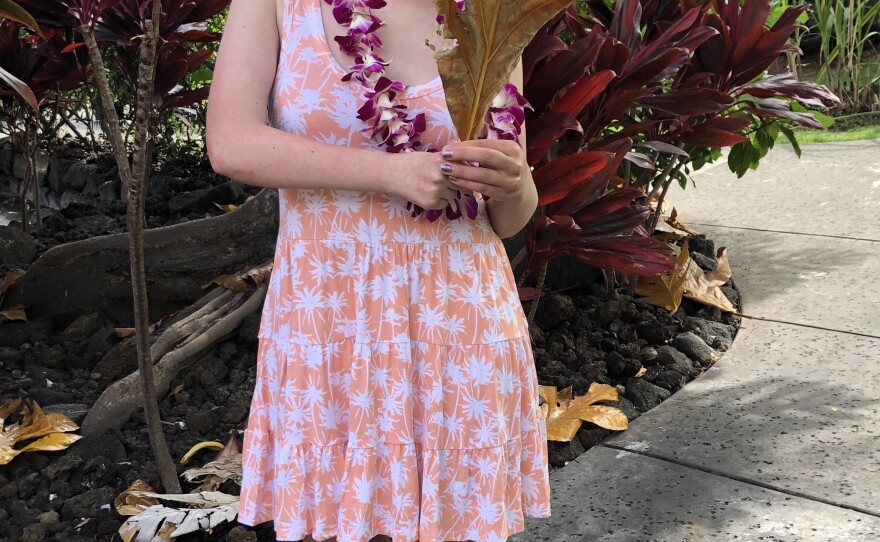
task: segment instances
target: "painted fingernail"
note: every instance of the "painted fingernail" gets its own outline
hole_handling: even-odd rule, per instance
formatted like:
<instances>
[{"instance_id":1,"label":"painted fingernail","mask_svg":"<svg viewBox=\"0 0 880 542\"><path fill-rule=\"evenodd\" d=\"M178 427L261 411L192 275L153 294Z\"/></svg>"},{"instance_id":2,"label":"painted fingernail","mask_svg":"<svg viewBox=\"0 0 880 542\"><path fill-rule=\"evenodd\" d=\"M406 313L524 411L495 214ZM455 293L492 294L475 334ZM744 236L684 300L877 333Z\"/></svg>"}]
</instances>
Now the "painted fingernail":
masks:
<instances>
[{"instance_id":1,"label":"painted fingernail","mask_svg":"<svg viewBox=\"0 0 880 542\"><path fill-rule=\"evenodd\" d=\"M451 149L445 148L444 147L441 154L443 158L448 159L452 158L452 153Z\"/></svg>"},{"instance_id":2,"label":"painted fingernail","mask_svg":"<svg viewBox=\"0 0 880 542\"><path fill-rule=\"evenodd\" d=\"M447 163L443 163L440 167L441 171L445 173L451 173L453 168L452 164Z\"/></svg>"}]
</instances>

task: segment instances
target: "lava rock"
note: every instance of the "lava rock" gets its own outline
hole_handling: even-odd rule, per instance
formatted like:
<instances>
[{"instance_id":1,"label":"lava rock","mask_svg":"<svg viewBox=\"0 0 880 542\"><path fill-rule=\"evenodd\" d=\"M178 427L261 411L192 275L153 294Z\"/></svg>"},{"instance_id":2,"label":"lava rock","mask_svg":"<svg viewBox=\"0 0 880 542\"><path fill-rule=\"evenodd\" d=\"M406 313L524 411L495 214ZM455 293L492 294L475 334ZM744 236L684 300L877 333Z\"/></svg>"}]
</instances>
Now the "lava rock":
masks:
<instances>
[{"instance_id":1,"label":"lava rock","mask_svg":"<svg viewBox=\"0 0 880 542\"><path fill-rule=\"evenodd\" d=\"M89 458L81 468L78 478L78 485L90 489L95 489L103 486L112 484L114 477L114 466L107 458L100 456Z\"/></svg>"},{"instance_id":2,"label":"lava rock","mask_svg":"<svg viewBox=\"0 0 880 542\"><path fill-rule=\"evenodd\" d=\"M713 258L710 258L698 252L693 252L691 256L695 263L705 272L709 272L713 270L717 267L717 260Z\"/></svg>"},{"instance_id":3,"label":"lava rock","mask_svg":"<svg viewBox=\"0 0 880 542\"><path fill-rule=\"evenodd\" d=\"M39 472L33 472L17 479L18 494L19 498L26 500L32 498L37 492L39 488Z\"/></svg>"},{"instance_id":4,"label":"lava rock","mask_svg":"<svg viewBox=\"0 0 880 542\"><path fill-rule=\"evenodd\" d=\"M569 296L561 295L553 295L541 300L539 303L535 318L535 323L544 330L548 330L568 319L574 314L575 310L574 304Z\"/></svg>"},{"instance_id":5,"label":"lava rock","mask_svg":"<svg viewBox=\"0 0 880 542\"><path fill-rule=\"evenodd\" d=\"M109 322L101 313L88 313L79 316L64 329L60 336L60 340L68 340L74 342L85 342L93 335Z\"/></svg>"},{"instance_id":6,"label":"lava rock","mask_svg":"<svg viewBox=\"0 0 880 542\"><path fill-rule=\"evenodd\" d=\"M37 246L33 238L28 234L21 231L21 227L16 225L11 224L6 226L0 226L0 265L30 264L37 253Z\"/></svg>"},{"instance_id":7,"label":"lava rock","mask_svg":"<svg viewBox=\"0 0 880 542\"><path fill-rule=\"evenodd\" d=\"M692 236L688 238L688 247L692 257L695 252L713 260L716 260L716 249L713 241L705 236L705 234L701 234L696 236Z\"/></svg>"},{"instance_id":8,"label":"lava rock","mask_svg":"<svg viewBox=\"0 0 880 542\"><path fill-rule=\"evenodd\" d=\"M78 161L76 161L68 167L62 179L61 183L64 187L78 189L82 191L89 182L90 177L94 175L98 175L96 165Z\"/></svg>"},{"instance_id":9,"label":"lava rock","mask_svg":"<svg viewBox=\"0 0 880 542\"><path fill-rule=\"evenodd\" d=\"M243 194L243 188L241 184L234 181L229 181L220 185L203 189L188 192L174 196L169 201L168 205L169 211L176 214L195 213L204 213L214 207L214 203L221 204L229 204L236 203Z\"/></svg>"},{"instance_id":10,"label":"lava rock","mask_svg":"<svg viewBox=\"0 0 880 542\"><path fill-rule=\"evenodd\" d=\"M646 346L640 349L639 353L639 357L643 365L649 365L656 364L656 361L659 355L656 349L652 347Z\"/></svg>"},{"instance_id":11,"label":"lava rock","mask_svg":"<svg viewBox=\"0 0 880 542\"><path fill-rule=\"evenodd\" d=\"M221 360L215 357L207 357L197 366L197 378L199 382L204 388L209 389L215 387L219 384L223 383L229 371L225 363Z\"/></svg>"},{"instance_id":12,"label":"lava rock","mask_svg":"<svg viewBox=\"0 0 880 542\"><path fill-rule=\"evenodd\" d=\"M585 451L597 445L611 434L611 431L591 424L584 424L579 429L575 438L579 440Z\"/></svg>"},{"instance_id":13,"label":"lava rock","mask_svg":"<svg viewBox=\"0 0 880 542\"><path fill-rule=\"evenodd\" d=\"M70 392L59 391L51 388L31 388L28 392L29 397L35 401L41 406L47 406L59 404L70 404L74 399L74 394Z\"/></svg>"},{"instance_id":14,"label":"lava rock","mask_svg":"<svg viewBox=\"0 0 880 542\"><path fill-rule=\"evenodd\" d=\"M225 423L236 424L242 422L249 415L250 402L245 400L238 400L236 401L232 401L226 408L223 415L223 420Z\"/></svg>"},{"instance_id":15,"label":"lava rock","mask_svg":"<svg viewBox=\"0 0 880 542\"><path fill-rule=\"evenodd\" d=\"M605 358L608 374L612 376L623 377L632 377L636 375L641 368L641 364L639 360L625 357L617 352L611 352Z\"/></svg>"},{"instance_id":16,"label":"lava rock","mask_svg":"<svg viewBox=\"0 0 880 542\"><path fill-rule=\"evenodd\" d=\"M60 518L59 514L55 510L50 510L39 515L37 519L42 524L47 525L51 525L59 523Z\"/></svg>"},{"instance_id":17,"label":"lava rock","mask_svg":"<svg viewBox=\"0 0 880 542\"><path fill-rule=\"evenodd\" d=\"M236 526L226 535L225 542L257 542L257 536L255 532L249 531L241 526Z\"/></svg>"},{"instance_id":18,"label":"lava rock","mask_svg":"<svg viewBox=\"0 0 880 542\"><path fill-rule=\"evenodd\" d=\"M21 535L20 542L43 542L46 538L47 530L45 525L38 523L32 525L26 526L23 530Z\"/></svg>"},{"instance_id":19,"label":"lava rock","mask_svg":"<svg viewBox=\"0 0 880 542\"><path fill-rule=\"evenodd\" d=\"M182 180L171 176L160 174L155 174L151 176L148 186L148 194L151 196L156 196L168 194L173 190L178 188L182 184Z\"/></svg>"},{"instance_id":20,"label":"lava rock","mask_svg":"<svg viewBox=\"0 0 880 542\"><path fill-rule=\"evenodd\" d=\"M739 291L732 285L732 280L725 284L719 287L731 303L741 311L741 297Z\"/></svg>"},{"instance_id":21,"label":"lava rock","mask_svg":"<svg viewBox=\"0 0 880 542\"><path fill-rule=\"evenodd\" d=\"M42 470L42 474L49 480L53 480L62 478L62 475L76 468L82 463L83 459L78 455L69 453L62 456Z\"/></svg>"},{"instance_id":22,"label":"lava rock","mask_svg":"<svg viewBox=\"0 0 880 542\"><path fill-rule=\"evenodd\" d=\"M123 444L115 431L109 429L98 435L86 435L68 448L67 455L76 455L83 459L101 456L106 458L115 464L126 460L128 455Z\"/></svg>"},{"instance_id":23,"label":"lava rock","mask_svg":"<svg viewBox=\"0 0 880 542\"><path fill-rule=\"evenodd\" d=\"M243 343L248 344L252 344L256 342L259 337L260 329L260 323L261 313L257 312L245 316L238 328L238 340ZM534 335L532 335L532 339L534 339Z\"/></svg>"},{"instance_id":24,"label":"lava rock","mask_svg":"<svg viewBox=\"0 0 880 542\"><path fill-rule=\"evenodd\" d=\"M692 361L683 353L671 346L665 345L657 348L658 354L657 363L661 366L677 371L687 378L695 377L697 372Z\"/></svg>"},{"instance_id":25,"label":"lava rock","mask_svg":"<svg viewBox=\"0 0 880 542\"><path fill-rule=\"evenodd\" d=\"M722 321L722 311L717 307L711 306L707 306L698 310L694 315L695 317L713 321Z\"/></svg>"},{"instance_id":26,"label":"lava rock","mask_svg":"<svg viewBox=\"0 0 880 542\"><path fill-rule=\"evenodd\" d=\"M687 357L705 367L709 365L716 360L718 356L714 350L692 331L688 331L677 336L672 342L672 346L686 355Z\"/></svg>"},{"instance_id":27,"label":"lava rock","mask_svg":"<svg viewBox=\"0 0 880 542\"><path fill-rule=\"evenodd\" d=\"M103 505L112 505L116 496L116 492L113 487L106 486L73 496L65 501L61 511L61 516L68 520L74 520L94 517L100 510Z\"/></svg>"},{"instance_id":28,"label":"lava rock","mask_svg":"<svg viewBox=\"0 0 880 542\"><path fill-rule=\"evenodd\" d=\"M215 431L219 423L219 419L216 413L210 410L203 410L191 413L186 416L186 424L189 429L204 434L210 433Z\"/></svg>"},{"instance_id":29,"label":"lava rock","mask_svg":"<svg viewBox=\"0 0 880 542\"><path fill-rule=\"evenodd\" d=\"M21 351L15 348L8 347L4 346L0 346L0 360L3 364L14 365L16 366L21 364L22 359L22 355Z\"/></svg>"},{"instance_id":30,"label":"lava rock","mask_svg":"<svg viewBox=\"0 0 880 542\"><path fill-rule=\"evenodd\" d=\"M569 442L564 442L548 441L548 462L550 466L557 468L564 466L568 462L573 460L585 451L585 450L579 438L574 438Z\"/></svg>"},{"instance_id":31,"label":"lava rock","mask_svg":"<svg viewBox=\"0 0 880 542\"><path fill-rule=\"evenodd\" d=\"M671 392L661 387L655 385L641 378L628 378L625 385L626 389L625 397L630 400L639 411L643 413L658 405L664 400L671 396Z\"/></svg>"},{"instance_id":32,"label":"lava rock","mask_svg":"<svg viewBox=\"0 0 880 542\"><path fill-rule=\"evenodd\" d=\"M732 344L736 331L733 326L689 316L684 319L683 326L686 331L692 331L710 346L718 350L725 351L729 349Z\"/></svg>"},{"instance_id":33,"label":"lava rock","mask_svg":"<svg viewBox=\"0 0 880 542\"><path fill-rule=\"evenodd\" d=\"M650 375L646 374L646 380L655 385L665 389L672 393L674 393L681 389L687 382L686 376L679 372L673 369L660 368L655 375Z\"/></svg>"},{"instance_id":34,"label":"lava rock","mask_svg":"<svg viewBox=\"0 0 880 542\"><path fill-rule=\"evenodd\" d=\"M624 312L624 304L619 300L606 300L599 308L596 314L596 320L598 325L602 328L606 328L621 319Z\"/></svg>"},{"instance_id":35,"label":"lava rock","mask_svg":"<svg viewBox=\"0 0 880 542\"><path fill-rule=\"evenodd\" d=\"M61 193L69 188L63 181L67 173L72 166L79 161L74 160L55 154L49 158L47 177L51 190L57 193Z\"/></svg>"},{"instance_id":36,"label":"lava rock","mask_svg":"<svg viewBox=\"0 0 880 542\"><path fill-rule=\"evenodd\" d=\"M675 334L675 327L667 323L663 323L653 315L647 314L643 314L641 318L636 325L636 333L639 338L651 344L664 344Z\"/></svg>"}]
</instances>

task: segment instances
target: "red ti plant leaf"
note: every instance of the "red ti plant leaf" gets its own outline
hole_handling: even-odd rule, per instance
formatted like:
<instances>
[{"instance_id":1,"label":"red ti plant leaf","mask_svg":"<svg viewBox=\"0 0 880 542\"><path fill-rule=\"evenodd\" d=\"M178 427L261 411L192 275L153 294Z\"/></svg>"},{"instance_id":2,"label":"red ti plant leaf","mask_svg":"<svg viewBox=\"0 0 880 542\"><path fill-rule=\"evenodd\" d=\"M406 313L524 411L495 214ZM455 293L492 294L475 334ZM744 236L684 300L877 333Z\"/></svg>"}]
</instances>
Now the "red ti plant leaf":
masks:
<instances>
[{"instance_id":1,"label":"red ti plant leaf","mask_svg":"<svg viewBox=\"0 0 880 542\"><path fill-rule=\"evenodd\" d=\"M551 107L553 112L565 113L573 117L577 117L586 106L600 93L606 88L608 84L616 75L612 70L605 70L582 78L566 89L556 100Z\"/></svg>"},{"instance_id":2,"label":"red ti plant leaf","mask_svg":"<svg viewBox=\"0 0 880 542\"><path fill-rule=\"evenodd\" d=\"M0 0L0 20L5 19L19 23L42 35L42 31L40 30L39 26L32 16L24 9L15 2L11 0Z\"/></svg>"},{"instance_id":3,"label":"red ti plant leaf","mask_svg":"<svg viewBox=\"0 0 880 542\"><path fill-rule=\"evenodd\" d=\"M534 172L534 179L539 195L538 205L546 205L564 198L576 187L586 182L607 166L610 156L607 152L585 151L576 154L564 156L556 159Z\"/></svg>"},{"instance_id":4,"label":"red ti plant leaf","mask_svg":"<svg viewBox=\"0 0 880 542\"><path fill-rule=\"evenodd\" d=\"M734 102L734 98L727 93L708 88L686 88L682 89L674 89L666 93L643 97L634 101L639 104L677 115L685 116L702 115L719 112Z\"/></svg>"},{"instance_id":5,"label":"red ti plant leaf","mask_svg":"<svg viewBox=\"0 0 880 542\"><path fill-rule=\"evenodd\" d=\"M682 142L695 147L706 148L717 148L731 146L748 140L747 136L714 128L709 128L700 126L692 131L685 133L682 137Z\"/></svg>"},{"instance_id":6,"label":"red ti plant leaf","mask_svg":"<svg viewBox=\"0 0 880 542\"><path fill-rule=\"evenodd\" d=\"M528 125L527 160L530 165L536 164L544 158L550 146L566 133L570 131L583 132L582 126L576 119L566 113L562 113L550 111L534 120Z\"/></svg>"}]
</instances>

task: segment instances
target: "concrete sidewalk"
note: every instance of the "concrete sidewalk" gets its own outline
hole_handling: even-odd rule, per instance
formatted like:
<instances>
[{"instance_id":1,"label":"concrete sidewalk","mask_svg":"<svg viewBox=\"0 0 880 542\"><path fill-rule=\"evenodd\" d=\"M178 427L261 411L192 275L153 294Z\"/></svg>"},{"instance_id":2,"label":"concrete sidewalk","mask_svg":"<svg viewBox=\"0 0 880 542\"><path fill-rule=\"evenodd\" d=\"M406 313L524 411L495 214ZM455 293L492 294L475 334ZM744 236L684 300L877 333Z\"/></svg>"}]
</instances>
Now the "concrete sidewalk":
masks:
<instances>
[{"instance_id":1,"label":"concrete sidewalk","mask_svg":"<svg viewBox=\"0 0 880 542\"><path fill-rule=\"evenodd\" d=\"M746 318L732 348L705 374L631 424L629 429L603 442L551 476L554 490L551 519L528 521L527 531L510 540L658 542L723 541L859 542L880 541L880 275L880 140L805 146L800 161L787 146L776 147L757 170L738 180L723 163L695 175L696 186L670 194L681 220L729 249L735 279L743 295Z\"/></svg>"}]
</instances>

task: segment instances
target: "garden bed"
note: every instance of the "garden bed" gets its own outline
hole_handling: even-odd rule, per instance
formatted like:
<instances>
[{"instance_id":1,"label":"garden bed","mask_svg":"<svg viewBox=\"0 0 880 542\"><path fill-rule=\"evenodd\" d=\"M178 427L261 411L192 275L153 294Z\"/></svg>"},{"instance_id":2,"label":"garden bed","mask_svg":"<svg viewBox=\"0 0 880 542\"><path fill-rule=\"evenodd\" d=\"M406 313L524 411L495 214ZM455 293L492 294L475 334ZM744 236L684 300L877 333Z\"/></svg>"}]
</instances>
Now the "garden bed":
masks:
<instances>
[{"instance_id":1,"label":"garden bed","mask_svg":"<svg viewBox=\"0 0 880 542\"><path fill-rule=\"evenodd\" d=\"M675 315L635 298L622 288L609 295L603 284L597 282L541 299L531 331L540 384L572 388L575 395L583 395L593 381L618 387L618 406L631 421L670 396L710 366L731 343L739 327L739 318L685 299ZM138 477L157 487L158 479L140 411L120 430L83 438L65 451L22 453L0 471L0 540L31 542L46 540L70 541L110 540L123 520L112 507L113 499ZM134 360L119 364L104 356L119 340L112 331L116 324L99 314L84 314L60 329L47 319L4 323L0 335L0 399L23 397L35 400L48 411L64 412L78 423L107 386L134 369ZM248 316L235 335L219 343L172 382L172 393L160 403L171 453L178 461L192 445L205 440L226 441L228 434L244 428L255 383L259 313ZM222 213L205 194L226 194L229 204L241 203L254 186L228 193L216 191L230 184L203 164L168 166L153 178L156 186L147 205L148 223L153 227ZM45 217L45 229L34 237L34 255L60 243L125 231L124 205L78 202ZM585 423L570 443L549 443L551 468L559 468L609 435L610 431ZM212 535L201 533L183 536L178 540L275 540L269 525L250 531L221 524ZM711 239L691 236L689 246L694 259L705 271L714 268L716 251ZM73 164L96 164L90 171L101 176L102 161L84 153L78 161L69 155L68 171L82 168ZM739 307L739 295L731 282L721 289ZM235 493L239 489L229 481L220 489ZM181 171L196 171L184 180ZM172 209L174 202L192 205Z\"/></svg>"}]
</instances>

